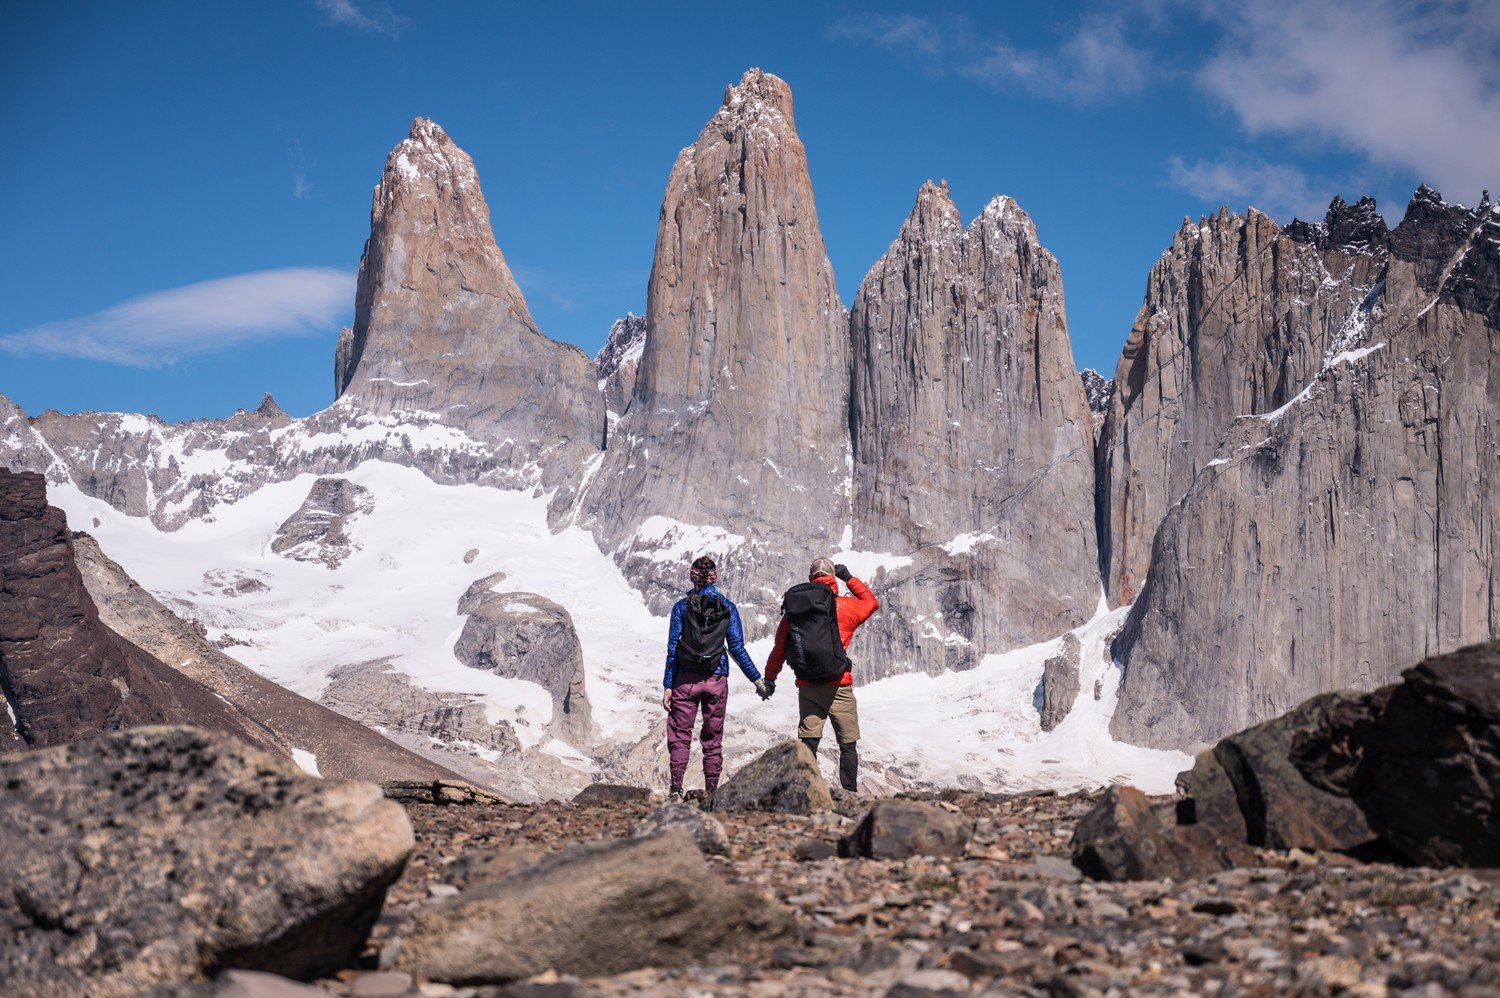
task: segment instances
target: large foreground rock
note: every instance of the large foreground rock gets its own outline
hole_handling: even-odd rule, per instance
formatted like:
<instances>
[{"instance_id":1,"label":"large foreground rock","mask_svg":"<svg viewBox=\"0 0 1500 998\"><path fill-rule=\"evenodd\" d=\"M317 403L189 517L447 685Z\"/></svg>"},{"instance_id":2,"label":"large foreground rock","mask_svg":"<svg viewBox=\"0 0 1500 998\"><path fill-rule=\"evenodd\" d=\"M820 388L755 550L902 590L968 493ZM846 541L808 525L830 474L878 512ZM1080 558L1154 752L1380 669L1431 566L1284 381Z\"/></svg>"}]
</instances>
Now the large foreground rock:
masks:
<instances>
[{"instance_id":1,"label":"large foreground rock","mask_svg":"<svg viewBox=\"0 0 1500 998\"><path fill-rule=\"evenodd\" d=\"M1178 778L1188 797L1174 806L1154 809L1132 788L1116 788L1079 824L1074 839L1074 861L1090 875L1104 879L1197 875L1237 863L1239 846L1338 851L1361 857L1393 858L1431 866L1500 866L1500 643L1491 643L1428 659L1404 673L1404 682L1366 694L1347 692L1317 696L1282 717L1231 736L1199 755L1192 770Z\"/></svg>"},{"instance_id":2,"label":"large foreground rock","mask_svg":"<svg viewBox=\"0 0 1500 998\"><path fill-rule=\"evenodd\" d=\"M354 960L380 911L386 888L401 872L415 840L405 813L373 784L323 781L304 776L292 765L228 737L186 727L147 727L56 748L0 757L0 783L6 787L0 825L0 990L7 994L131 994L161 983L203 980L223 968L265 969L297 977L331 973Z\"/></svg>"},{"instance_id":3,"label":"large foreground rock","mask_svg":"<svg viewBox=\"0 0 1500 998\"><path fill-rule=\"evenodd\" d=\"M841 856L895 860L913 856L962 857L973 834L974 822L962 815L932 804L912 800L888 799L876 803L851 833L839 842L839 852Z\"/></svg>"},{"instance_id":4,"label":"large foreground rock","mask_svg":"<svg viewBox=\"0 0 1500 998\"><path fill-rule=\"evenodd\" d=\"M808 814L833 808L832 797L812 752L801 741L789 740L772 747L737 771L718 788L713 798L713 809L719 811L757 810L798 814Z\"/></svg>"},{"instance_id":5,"label":"large foreground rock","mask_svg":"<svg viewBox=\"0 0 1500 998\"><path fill-rule=\"evenodd\" d=\"M659 836L578 846L504 880L477 883L457 896L432 903L419 911L401 949L400 965L432 981L463 985L515 981L549 970L582 976L611 975L643 967L671 967L723 958L791 934L791 915L746 889L728 886L713 874L687 832L671 831Z\"/></svg>"}]
</instances>

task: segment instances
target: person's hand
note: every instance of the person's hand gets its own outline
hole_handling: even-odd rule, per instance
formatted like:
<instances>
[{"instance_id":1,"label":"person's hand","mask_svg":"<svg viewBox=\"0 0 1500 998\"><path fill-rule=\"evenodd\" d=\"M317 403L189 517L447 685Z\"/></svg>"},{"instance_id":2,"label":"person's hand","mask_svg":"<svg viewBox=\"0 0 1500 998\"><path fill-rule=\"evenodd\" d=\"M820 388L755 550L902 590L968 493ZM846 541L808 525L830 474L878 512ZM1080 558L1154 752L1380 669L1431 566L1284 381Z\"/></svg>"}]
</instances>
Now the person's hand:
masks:
<instances>
[{"instance_id":1,"label":"person's hand","mask_svg":"<svg viewBox=\"0 0 1500 998\"><path fill-rule=\"evenodd\" d=\"M662 706L665 711L670 712L672 707L673 690L669 688L663 691L662 700Z\"/></svg>"},{"instance_id":2,"label":"person's hand","mask_svg":"<svg viewBox=\"0 0 1500 998\"><path fill-rule=\"evenodd\" d=\"M771 680L763 679L756 681L754 685L755 690L763 701L771 698L775 690L775 682Z\"/></svg>"},{"instance_id":3,"label":"person's hand","mask_svg":"<svg viewBox=\"0 0 1500 998\"><path fill-rule=\"evenodd\" d=\"M852 578L852 574L848 568L842 564L835 564L835 574L838 579L847 582Z\"/></svg>"}]
</instances>

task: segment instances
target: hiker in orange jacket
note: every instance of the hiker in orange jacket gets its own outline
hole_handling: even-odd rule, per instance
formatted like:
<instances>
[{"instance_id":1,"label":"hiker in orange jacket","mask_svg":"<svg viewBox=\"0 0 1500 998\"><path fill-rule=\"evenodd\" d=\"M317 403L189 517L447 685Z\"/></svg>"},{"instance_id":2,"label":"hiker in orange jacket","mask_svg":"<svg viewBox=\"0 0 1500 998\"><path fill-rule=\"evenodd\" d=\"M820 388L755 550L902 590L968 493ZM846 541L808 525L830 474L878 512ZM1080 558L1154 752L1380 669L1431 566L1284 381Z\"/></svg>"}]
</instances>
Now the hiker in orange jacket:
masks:
<instances>
[{"instance_id":1,"label":"hiker in orange jacket","mask_svg":"<svg viewBox=\"0 0 1500 998\"><path fill-rule=\"evenodd\" d=\"M831 720L840 752L839 773L841 787L852 793L857 790L859 721L849 660L843 655L856 629L879 608L879 601L866 585L842 565L835 565L829 558L818 558L811 565L808 584L789 591L765 671L767 684L774 693L774 682L788 658L789 634L794 651L801 650L803 658L816 658L820 653L814 646L822 627L818 614L826 621L828 596L801 602L811 608L805 617L800 607L792 608L793 593L810 589L815 597L817 584L832 590L840 648L830 649L841 661L842 672L833 679L797 679L800 722L797 735L816 755L826 721ZM808 636L794 634L789 616L797 617L800 628L808 628ZM809 674L794 652L792 667L794 672ZM838 579L844 581L852 595L838 596Z\"/></svg>"}]
</instances>

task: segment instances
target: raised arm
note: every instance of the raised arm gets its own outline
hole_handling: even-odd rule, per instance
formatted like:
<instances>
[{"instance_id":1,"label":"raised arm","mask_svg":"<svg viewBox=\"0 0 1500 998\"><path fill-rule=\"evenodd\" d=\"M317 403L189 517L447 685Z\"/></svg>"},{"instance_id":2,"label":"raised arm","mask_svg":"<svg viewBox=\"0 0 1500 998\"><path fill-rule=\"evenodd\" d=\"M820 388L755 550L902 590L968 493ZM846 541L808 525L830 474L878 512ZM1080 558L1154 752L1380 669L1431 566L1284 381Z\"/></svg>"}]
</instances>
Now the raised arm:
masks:
<instances>
[{"instance_id":1,"label":"raised arm","mask_svg":"<svg viewBox=\"0 0 1500 998\"><path fill-rule=\"evenodd\" d=\"M852 597L845 601L845 605L850 608L850 616L853 626L857 627L869 618L880 606L879 600L867 586L859 579L851 576L846 582Z\"/></svg>"}]
</instances>

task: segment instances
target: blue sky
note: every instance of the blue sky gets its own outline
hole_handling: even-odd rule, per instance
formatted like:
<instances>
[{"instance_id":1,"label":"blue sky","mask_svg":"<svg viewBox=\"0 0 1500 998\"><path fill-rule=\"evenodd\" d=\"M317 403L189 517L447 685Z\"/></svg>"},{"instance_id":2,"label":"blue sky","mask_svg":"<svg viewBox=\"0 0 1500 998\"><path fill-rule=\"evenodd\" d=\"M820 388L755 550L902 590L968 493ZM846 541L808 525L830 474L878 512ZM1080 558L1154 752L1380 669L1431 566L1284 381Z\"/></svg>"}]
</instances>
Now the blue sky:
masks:
<instances>
[{"instance_id":1,"label":"blue sky","mask_svg":"<svg viewBox=\"0 0 1500 998\"><path fill-rule=\"evenodd\" d=\"M845 302L899 228L923 179L946 178L966 218L1000 192L1019 201L1062 266L1076 361L1111 372L1141 300L1148 271L1185 215L1254 204L1281 219L1320 214L1332 195L1374 194L1394 222L1419 180L1471 205L1485 186L1500 187L1500 4L1471 0L1411 4L1250 0L1226 5L1149 0L1107 3L987 4L514 4L311 0L285 3L9 4L0 15L0 109L11 144L0 165L0 388L28 411L139 410L174 419L225 415L270 391L295 415L330 402L336 330L353 319L353 280L383 159L417 114L435 118L476 161L499 241L544 332L596 352L613 317L643 308L660 198L673 158L717 108L724 87L757 65L791 83L827 246Z\"/></svg>"}]
</instances>

